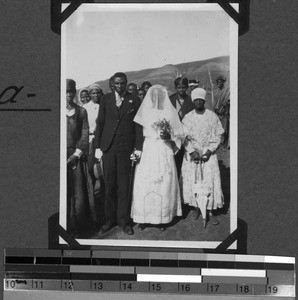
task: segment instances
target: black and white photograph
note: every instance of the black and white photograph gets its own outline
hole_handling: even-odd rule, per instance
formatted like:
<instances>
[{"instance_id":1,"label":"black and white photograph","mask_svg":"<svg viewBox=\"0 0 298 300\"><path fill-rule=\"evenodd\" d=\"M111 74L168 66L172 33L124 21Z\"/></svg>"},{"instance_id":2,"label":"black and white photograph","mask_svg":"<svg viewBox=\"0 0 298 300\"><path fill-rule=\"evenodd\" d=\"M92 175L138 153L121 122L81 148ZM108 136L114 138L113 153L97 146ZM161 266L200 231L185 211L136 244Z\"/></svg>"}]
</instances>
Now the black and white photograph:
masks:
<instances>
[{"instance_id":1,"label":"black and white photograph","mask_svg":"<svg viewBox=\"0 0 298 300\"><path fill-rule=\"evenodd\" d=\"M2 30L1 48L0 137L1 143L0 238L2 280L0 284L3 300L128 298L132 299L173 298L255 298L294 299L296 290L297 232L297 135L298 88L296 76L298 68L297 51L297 26L298 2L294 0L240 0L231 8L231 1L198 0L194 3L135 3L124 3L108 1L52 0L12 1L2 0L0 10Z\"/></svg>"},{"instance_id":2,"label":"black and white photograph","mask_svg":"<svg viewBox=\"0 0 298 300\"><path fill-rule=\"evenodd\" d=\"M61 25L61 91L60 144L60 225L82 245L194 248L215 248L237 228L238 110L238 24L217 4L83 4ZM60 244L66 243L60 236Z\"/></svg>"}]
</instances>

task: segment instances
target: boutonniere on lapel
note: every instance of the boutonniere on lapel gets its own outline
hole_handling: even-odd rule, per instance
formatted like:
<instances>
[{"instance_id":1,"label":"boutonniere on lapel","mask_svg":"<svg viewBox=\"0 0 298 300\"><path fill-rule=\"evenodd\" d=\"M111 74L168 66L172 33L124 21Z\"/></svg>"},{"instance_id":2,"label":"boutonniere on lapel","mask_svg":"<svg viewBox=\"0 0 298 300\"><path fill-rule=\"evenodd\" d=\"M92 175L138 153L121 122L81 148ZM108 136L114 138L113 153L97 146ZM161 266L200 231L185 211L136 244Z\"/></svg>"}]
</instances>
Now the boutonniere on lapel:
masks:
<instances>
[{"instance_id":1,"label":"boutonniere on lapel","mask_svg":"<svg viewBox=\"0 0 298 300\"><path fill-rule=\"evenodd\" d=\"M132 114L135 110L134 103L132 99L130 99L129 102L129 106L127 112L127 114Z\"/></svg>"}]
</instances>

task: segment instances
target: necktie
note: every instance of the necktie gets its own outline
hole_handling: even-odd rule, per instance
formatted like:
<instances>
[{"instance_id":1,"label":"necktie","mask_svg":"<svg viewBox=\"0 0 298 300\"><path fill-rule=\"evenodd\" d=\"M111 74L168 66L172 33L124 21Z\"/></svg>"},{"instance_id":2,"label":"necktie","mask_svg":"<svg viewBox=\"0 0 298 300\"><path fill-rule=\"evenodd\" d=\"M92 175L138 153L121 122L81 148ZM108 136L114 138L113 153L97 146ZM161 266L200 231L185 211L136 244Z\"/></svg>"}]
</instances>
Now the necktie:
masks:
<instances>
[{"instance_id":1,"label":"necktie","mask_svg":"<svg viewBox=\"0 0 298 300\"><path fill-rule=\"evenodd\" d=\"M183 99L179 97L177 100L177 110L180 117L181 118L183 117L182 106L184 102L184 99Z\"/></svg>"},{"instance_id":2,"label":"necktie","mask_svg":"<svg viewBox=\"0 0 298 300\"><path fill-rule=\"evenodd\" d=\"M121 107L122 103L124 99L125 98L121 97L118 93L117 95L116 100L116 105L118 108Z\"/></svg>"}]
</instances>

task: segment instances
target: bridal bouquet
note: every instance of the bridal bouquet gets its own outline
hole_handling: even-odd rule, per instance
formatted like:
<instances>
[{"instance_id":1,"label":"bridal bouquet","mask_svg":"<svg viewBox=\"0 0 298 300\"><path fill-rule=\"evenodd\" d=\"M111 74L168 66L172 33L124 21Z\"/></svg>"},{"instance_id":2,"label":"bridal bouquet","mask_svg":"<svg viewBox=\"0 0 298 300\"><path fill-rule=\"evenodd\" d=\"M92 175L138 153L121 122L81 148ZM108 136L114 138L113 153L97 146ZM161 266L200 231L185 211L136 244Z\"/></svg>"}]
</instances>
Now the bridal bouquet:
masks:
<instances>
[{"instance_id":1,"label":"bridal bouquet","mask_svg":"<svg viewBox=\"0 0 298 300\"><path fill-rule=\"evenodd\" d=\"M171 131L171 127L169 121L164 118L162 119L157 121L152 124L152 127L157 131L163 132L165 133L169 133L170 135Z\"/></svg>"}]
</instances>

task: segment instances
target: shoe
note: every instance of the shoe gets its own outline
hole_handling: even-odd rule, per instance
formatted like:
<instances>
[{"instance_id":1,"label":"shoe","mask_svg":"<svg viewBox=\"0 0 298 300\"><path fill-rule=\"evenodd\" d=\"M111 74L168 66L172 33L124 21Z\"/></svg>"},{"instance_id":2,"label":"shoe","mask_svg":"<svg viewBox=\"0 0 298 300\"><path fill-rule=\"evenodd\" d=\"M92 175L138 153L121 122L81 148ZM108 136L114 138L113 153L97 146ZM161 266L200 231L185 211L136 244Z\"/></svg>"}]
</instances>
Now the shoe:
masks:
<instances>
[{"instance_id":1,"label":"shoe","mask_svg":"<svg viewBox=\"0 0 298 300\"><path fill-rule=\"evenodd\" d=\"M190 219L192 220L196 220L198 219L200 214L200 210L197 208L196 208L190 212Z\"/></svg>"},{"instance_id":2,"label":"shoe","mask_svg":"<svg viewBox=\"0 0 298 300\"><path fill-rule=\"evenodd\" d=\"M146 227L146 225L144 224L139 224L138 226L138 230L139 229L143 231Z\"/></svg>"},{"instance_id":3,"label":"shoe","mask_svg":"<svg viewBox=\"0 0 298 300\"><path fill-rule=\"evenodd\" d=\"M126 235L133 235L134 233L133 229L131 228L133 227L128 226L127 225L123 231Z\"/></svg>"},{"instance_id":4,"label":"shoe","mask_svg":"<svg viewBox=\"0 0 298 300\"><path fill-rule=\"evenodd\" d=\"M165 231L166 230L166 226L164 225L160 225L159 228L160 231Z\"/></svg>"},{"instance_id":5,"label":"shoe","mask_svg":"<svg viewBox=\"0 0 298 300\"><path fill-rule=\"evenodd\" d=\"M100 229L99 232L99 233L103 233L102 234L110 230L112 226L108 224L103 225Z\"/></svg>"},{"instance_id":6,"label":"shoe","mask_svg":"<svg viewBox=\"0 0 298 300\"><path fill-rule=\"evenodd\" d=\"M218 225L219 223L218 219L213 215L209 215L209 219L208 222L213 225Z\"/></svg>"}]
</instances>

